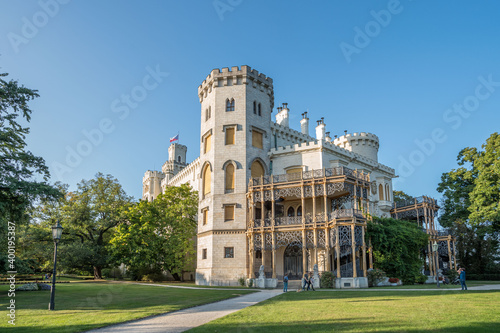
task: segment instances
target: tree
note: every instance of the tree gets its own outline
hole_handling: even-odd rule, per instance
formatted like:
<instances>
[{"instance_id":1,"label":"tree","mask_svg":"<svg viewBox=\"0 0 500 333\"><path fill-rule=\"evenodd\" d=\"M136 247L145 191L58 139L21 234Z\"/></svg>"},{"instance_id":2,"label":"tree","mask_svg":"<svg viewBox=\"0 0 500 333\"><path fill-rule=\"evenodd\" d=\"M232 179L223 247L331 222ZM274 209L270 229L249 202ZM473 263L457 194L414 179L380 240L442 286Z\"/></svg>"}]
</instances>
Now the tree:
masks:
<instances>
[{"instance_id":1,"label":"tree","mask_svg":"<svg viewBox=\"0 0 500 333\"><path fill-rule=\"evenodd\" d=\"M405 283L414 283L419 275L424 263L421 254L421 250L428 244L428 235L420 229L416 223L388 218L384 218L374 217L372 222L368 222L366 235L367 243L370 238L374 251L374 266L386 272L388 276L400 278Z\"/></svg>"},{"instance_id":2,"label":"tree","mask_svg":"<svg viewBox=\"0 0 500 333\"><path fill-rule=\"evenodd\" d=\"M130 204L132 199L125 193L117 179L110 175L99 173L90 181L83 180L79 183L76 191L68 193L67 200L62 209L65 230L68 234L68 239L61 248L61 260L72 267L82 269L93 267L95 279L102 279L102 270L109 262L108 245L115 227L126 220L124 212Z\"/></svg>"},{"instance_id":3,"label":"tree","mask_svg":"<svg viewBox=\"0 0 500 333\"><path fill-rule=\"evenodd\" d=\"M57 189L48 183L50 174L43 158L35 156L28 150L25 139L29 132L29 128L21 126L18 121L19 116L29 123L32 112L27 103L40 95L36 91L18 85L17 81L7 81L3 79L9 74L0 73L0 244L2 249L6 249L7 231L8 222L15 222L17 232L30 220L28 212L38 200L45 199L55 200L62 195ZM0 257L0 271L4 271L7 258L3 253Z\"/></svg>"},{"instance_id":4,"label":"tree","mask_svg":"<svg viewBox=\"0 0 500 333\"><path fill-rule=\"evenodd\" d=\"M196 222L198 199L198 194L185 184L178 187L169 187L152 202L141 201L129 209L127 213L127 223L121 224L117 229L115 236L111 241L115 258L118 262L126 264L130 270L135 271L150 268L157 271L165 270L170 272L177 280L181 279L183 269L190 264L193 259L197 223Z\"/></svg>"},{"instance_id":5,"label":"tree","mask_svg":"<svg viewBox=\"0 0 500 333\"><path fill-rule=\"evenodd\" d=\"M474 163L474 167L478 174L474 181L474 186L470 194L470 204L469 208L470 214L470 219L473 223L478 224L487 222L492 224L495 229L500 231L500 135L497 133L493 133L482 147L484 150L479 153Z\"/></svg>"},{"instance_id":6,"label":"tree","mask_svg":"<svg viewBox=\"0 0 500 333\"><path fill-rule=\"evenodd\" d=\"M500 270L497 262L498 258L500 222L500 213L498 212L500 196L500 136L494 132L483 146L484 152L472 147L468 147L461 150L458 155L457 160L459 167L443 174L437 189L442 194L440 224L449 228L453 235L457 236L457 260L472 273L486 273Z\"/></svg>"},{"instance_id":7,"label":"tree","mask_svg":"<svg viewBox=\"0 0 500 333\"><path fill-rule=\"evenodd\" d=\"M393 191L393 194L394 202L396 202L397 206L403 206L408 202L413 202L414 198L411 196L402 191Z\"/></svg>"}]
</instances>

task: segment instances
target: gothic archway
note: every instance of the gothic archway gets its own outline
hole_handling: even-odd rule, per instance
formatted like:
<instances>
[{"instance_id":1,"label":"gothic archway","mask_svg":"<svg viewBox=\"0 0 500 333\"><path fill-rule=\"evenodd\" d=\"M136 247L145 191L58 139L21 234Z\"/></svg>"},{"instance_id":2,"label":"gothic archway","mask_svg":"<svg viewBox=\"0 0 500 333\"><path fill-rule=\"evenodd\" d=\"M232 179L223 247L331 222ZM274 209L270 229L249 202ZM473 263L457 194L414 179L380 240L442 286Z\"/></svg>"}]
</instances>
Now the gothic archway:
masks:
<instances>
[{"instance_id":1,"label":"gothic archway","mask_svg":"<svg viewBox=\"0 0 500 333\"><path fill-rule=\"evenodd\" d=\"M302 264L303 266L302 247L296 244L291 244L287 246L284 252L284 274L288 274L289 279L293 280L294 279L301 279L303 275L303 271Z\"/></svg>"}]
</instances>

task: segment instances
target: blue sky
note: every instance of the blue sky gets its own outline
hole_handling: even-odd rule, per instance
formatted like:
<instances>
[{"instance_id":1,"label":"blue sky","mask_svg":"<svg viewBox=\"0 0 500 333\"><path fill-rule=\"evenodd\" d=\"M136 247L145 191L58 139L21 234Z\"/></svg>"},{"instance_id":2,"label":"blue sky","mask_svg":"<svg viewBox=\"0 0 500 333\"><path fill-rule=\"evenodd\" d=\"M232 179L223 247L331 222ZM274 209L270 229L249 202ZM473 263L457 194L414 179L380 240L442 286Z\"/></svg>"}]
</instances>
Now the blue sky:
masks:
<instances>
[{"instance_id":1,"label":"blue sky","mask_svg":"<svg viewBox=\"0 0 500 333\"><path fill-rule=\"evenodd\" d=\"M142 176L147 169L160 169L167 156L169 138L180 132L180 142L187 145L189 162L198 157L200 110L196 89L213 68L248 65L274 78L275 106L287 101L291 111L291 127L299 129L300 114L307 109L312 122L324 116L327 130L333 134L365 131L377 134L380 139L379 161L396 169L395 187L412 195L424 194L439 198L436 188L442 173L456 167L456 157L460 149L469 146L479 147L498 127L500 116L499 22L500 2L483 0L479 4L466 1L442 2L422 1L286 1L227 0L213 1L74 1L62 0L22 1L0 0L0 70L28 87L38 89L41 97L30 104L33 110L29 148L37 155L44 157L55 181L60 180L74 188L79 180L92 178L98 171L116 176L127 192L137 198L141 196ZM134 93L137 99L128 106L121 98ZM69 152L79 150L83 154L67 163ZM84 131L94 139L91 144Z\"/></svg>"}]
</instances>

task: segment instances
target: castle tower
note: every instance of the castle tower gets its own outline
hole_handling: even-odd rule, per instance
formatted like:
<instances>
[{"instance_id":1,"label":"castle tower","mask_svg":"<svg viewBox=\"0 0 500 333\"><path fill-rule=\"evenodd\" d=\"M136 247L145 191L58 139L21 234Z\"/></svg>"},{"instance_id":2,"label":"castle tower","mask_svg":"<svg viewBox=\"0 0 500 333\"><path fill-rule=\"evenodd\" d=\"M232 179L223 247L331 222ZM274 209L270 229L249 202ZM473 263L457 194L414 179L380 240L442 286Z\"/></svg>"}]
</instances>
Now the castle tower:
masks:
<instances>
[{"instance_id":1,"label":"castle tower","mask_svg":"<svg viewBox=\"0 0 500 333\"><path fill-rule=\"evenodd\" d=\"M162 193L161 187L161 183L165 176L162 172L147 170L143 178L143 190L142 199L150 201L154 200L158 195Z\"/></svg>"},{"instance_id":2,"label":"castle tower","mask_svg":"<svg viewBox=\"0 0 500 333\"><path fill-rule=\"evenodd\" d=\"M162 171L165 175L165 177L160 185L163 190L168 184L168 182L184 168L186 167L186 160L187 146L176 143L174 143L169 146L168 151L169 156L167 161L162 165Z\"/></svg>"},{"instance_id":3,"label":"castle tower","mask_svg":"<svg viewBox=\"0 0 500 333\"><path fill-rule=\"evenodd\" d=\"M360 133L347 134L338 138L334 140L334 144L338 146L368 158L378 163L378 159L379 139L375 134L362 132Z\"/></svg>"},{"instance_id":4,"label":"castle tower","mask_svg":"<svg viewBox=\"0 0 500 333\"><path fill-rule=\"evenodd\" d=\"M247 275L246 216L247 212L246 201L247 184L250 177L268 174L269 160L267 153L270 149L271 121L271 114L274 102L273 80L246 66L228 68L214 69L197 89L201 105L201 122L199 208L197 250L197 260L196 283L204 285L217 284L235 284L239 278Z\"/></svg>"}]
</instances>

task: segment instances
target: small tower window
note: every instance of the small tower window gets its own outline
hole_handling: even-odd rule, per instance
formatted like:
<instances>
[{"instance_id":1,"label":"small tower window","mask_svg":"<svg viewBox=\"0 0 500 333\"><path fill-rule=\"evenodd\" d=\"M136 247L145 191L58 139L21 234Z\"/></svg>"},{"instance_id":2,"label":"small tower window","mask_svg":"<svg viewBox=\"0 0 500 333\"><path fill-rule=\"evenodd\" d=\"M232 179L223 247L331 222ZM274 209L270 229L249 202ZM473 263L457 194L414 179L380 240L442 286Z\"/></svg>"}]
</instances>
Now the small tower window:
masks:
<instances>
[{"instance_id":1,"label":"small tower window","mask_svg":"<svg viewBox=\"0 0 500 333\"><path fill-rule=\"evenodd\" d=\"M178 162L181 163L181 156L178 156Z\"/></svg>"},{"instance_id":2,"label":"small tower window","mask_svg":"<svg viewBox=\"0 0 500 333\"><path fill-rule=\"evenodd\" d=\"M259 103L258 106L258 116L261 116L261 103Z\"/></svg>"},{"instance_id":3,"label":"small tower window","mask_svg":"<svg viewBox=\"0 0 500 333\"><path fill-rule=\"evenodd\" d=\"M302 208L300 205L297 209L297 216L300 216L298 217L302 216Z\"/></svg>"},{"instance_id":4,"label":"small tower window","mask_svg":"<svg viewBox=\"0 0 500 333\"><path fill-rule=\"evenodd\" d=\"M386 201L390 201L389 185L387 183L385 186L385 195Z\"/></svg>"},{"instance_id":5,"label":"small tower window","mask_svg":"<svg viewBox=\"0 0 500 333\"><path fill-rule=\"evenodd\" d=\"M379 193L379 200L382 201L384 200L384 196L383 185L381 184L379 184L379 189L378 187Z\"/></svg>"},{"instance_id":6,"label":"small tower window","mask_svg":"<svg viewBox=\"0 0 500 333\"><path fill-rule=\"evenodd\" d=\"M211 149L211 134L209 134L205 137L204 142L204 152L205 154L209 152Z\"/></svg>"},{"instance_id":7,"label":"small tower window","mask_svg":"<svg viewBox=\"0 0 500 333\"><path fill-rule=\"evenodd\" d=\"M231 100L227 99L226 102L226 112L233 111L235 110L235 102L233 97Z\"/></svg>"},{"instance_id":8,"label":"small tower window","mask_svg":"<svg viewBox=\"0 0 500 333\"><path fill-rule=\"evenodd\" d=\"M293 207L289 207L287 214L288 217L294 217L294 209Z\"/></svg>"},{"instance_id":9,"label":"small tower window","mask_svg":"<svg viewBox=\"0 0 500 333\"><path fill-rule=\"evenodd\" d=\"M205 196L211 193L211 172L209 164L208 166L207 164L203 173L203 192L204 196Z\"/></svg>"},{"instance_id":10,"label":"small tower window","mask_svg":"<svg viewBox=\"0 0 500 333\"><path fill-rule=\"evenodd\" d=\"M235 142L235 127L226 127L225 130L225 135L226 133L225 140L225 144L228 145L233 145Z\"/></svg>"},{"instance_id":11,"label":"small tower window","mask_svg":"<svg viewBox=\"0 0 500 333\"><path fill-rule=\"evenodd\" d=\"M254 161L251 166L251 177L255 178L260 177L264 175L264 168L260 162L258 161Z\"/></svg>"},{"instance_id":12,"label":"small tower window","mask_svg":"<svg viewBox=\"0 0 500 333\"><path fill-rule=\"evenodd\" d=\"M229 163L226 167L226 172L225 187L226 193L232 193L234 190L235 181L235 177L234 173L235 169L233 164Z\"/></svg>"},{"instance_id":13,"label":"small tower window","mask_svg":"<svg viewBox=\"0 0 500 333\"><path fill-rule=\"evenodd\" d=\"M256 101L254 101L253 104L253 113L256 114L257 114L257 110Z\"/></svg>"},{"instance_id":14,"label":"small tower window","mask_svg":"<svg viewBox=\"0 0 500 333\"><path fill-rule=\"evenodd\" d=\"M224 218L225 222L228 221L233 221L234 219L234 210L235 206L233 205L226 205L228 206L224 206Z\"/></svg>"},{"instance_id":15,"label":"small tower window","mask_svg":"<svg viewBox=\"0 0 500 333\"><path fill-rule=\"evenodd\" d=\"M263 135L261 132L254 130L252 130L252 146L258 148L263 149Z\"/></svg>"}]
</instances>

